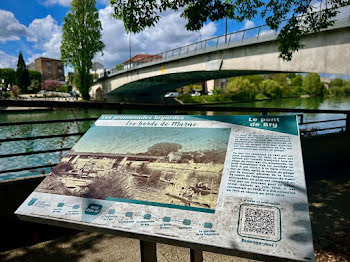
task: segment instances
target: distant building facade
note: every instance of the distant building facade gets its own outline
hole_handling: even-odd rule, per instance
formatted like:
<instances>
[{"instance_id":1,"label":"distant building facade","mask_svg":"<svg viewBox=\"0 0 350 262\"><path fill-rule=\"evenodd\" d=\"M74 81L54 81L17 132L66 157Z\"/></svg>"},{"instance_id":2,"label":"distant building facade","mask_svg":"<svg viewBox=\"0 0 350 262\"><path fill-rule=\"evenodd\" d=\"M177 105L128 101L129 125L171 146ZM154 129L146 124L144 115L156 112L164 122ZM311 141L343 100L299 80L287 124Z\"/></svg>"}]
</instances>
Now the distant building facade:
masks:
<instances>
[{"instance_id":1,"label":"distant building facade","mask_svg":"<svg viewBox=\"0 0 350 262\"><path fill-rule=\"evenodd\" d=\"M104 74L105 69L104 65L98 62L93 62L92 67L90 70L90 73L94 75L93 76L94 80L98 79L100 76Z\"/></svg>"},{"instance_id":2,"label":"distant building facade","mask_svg":"<svg viewBox=\"0 0 350 262\"><path fill-rule=\"evenodd\" d=\"M35 59L35 61L27 66L29 70L33 70L38 71L42 74L43 80L43 81L48 80L57 80L65 84L64 66L63 61L55 59L49 58L40 57L40 58Z\"/></svg>"}]
</instances>

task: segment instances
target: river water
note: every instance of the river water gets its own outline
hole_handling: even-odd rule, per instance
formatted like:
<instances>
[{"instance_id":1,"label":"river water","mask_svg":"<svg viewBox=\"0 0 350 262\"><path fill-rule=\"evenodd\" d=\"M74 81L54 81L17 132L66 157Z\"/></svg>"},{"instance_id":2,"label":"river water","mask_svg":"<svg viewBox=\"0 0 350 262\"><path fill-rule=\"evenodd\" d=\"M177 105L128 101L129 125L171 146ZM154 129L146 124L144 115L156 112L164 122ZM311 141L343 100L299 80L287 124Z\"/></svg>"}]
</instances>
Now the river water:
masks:
<instances>
[{"instance_id":1,"label":"river water","mask_svg":"<svg viewBox=\"0 0 350 262\"><path fill-rule=\"evenodd\" d=\"M310 98L296 98L267 101L243 103L236 103L231 105L237 107L262 107L285 108L325 109L350 110L350 97L333 97L327 98L314 97ZM118 113L113 110L83 109L78 110L58 109L59 110L37 111L5 112L0 112L0 123L30 121L79 118L94 117L98 118L101 114ZM92 125L93 121L86 121L88 122L62 123L33 125L3 126L0 127L0 139L19 137L24 137L45 135L69 133L84 132ZM25 141L3 142L0 146L0 155L15 153L35 151L71 147L78 141L79 137L74 137L43 139L39 140ZM52 153L16 157L0 158L0 171L5 170L44 165L58 163L67 151L62 152ZM0 174L0 181L5 180L21 178L33 175L38 175L43 170L28 170L30 171L14 172ZM344 118L344 115L316 114L306 114L303 121L315 121L320 120ZM339 121L309 126L320 128L338 126L344 126L346 121ZM157 112L141 111L125 111L126 114L151 114ZM216 114L226 114L221 112ZM45 172L50 171L47 168Z\"/></svg>"}]
</instances>

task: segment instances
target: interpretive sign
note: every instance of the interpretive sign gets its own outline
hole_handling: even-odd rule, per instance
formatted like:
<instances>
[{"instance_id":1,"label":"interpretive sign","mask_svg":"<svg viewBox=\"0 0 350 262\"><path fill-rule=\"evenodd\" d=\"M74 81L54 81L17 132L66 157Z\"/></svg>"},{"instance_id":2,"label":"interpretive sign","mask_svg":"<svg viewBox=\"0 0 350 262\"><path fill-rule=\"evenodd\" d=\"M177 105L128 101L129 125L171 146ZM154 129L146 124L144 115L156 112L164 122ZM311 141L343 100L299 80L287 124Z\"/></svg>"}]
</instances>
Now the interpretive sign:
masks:
<instances>
[{"instance_id":1,"label":"interpretive sign","mask_svg":"<svg viewBox=\"0 0 350 262\"><path fill-rule=\"evenodd\" d=\"M28 220L82 228L94 228L129 234L169 243L180 243L185 246L220 252L239 254L247 252L267 256L306 261L314 260L313 247L299 134L296 116L194 116L102 115L79 141L18 209L16 213L19 217Z\"/></svg>"}]
</instances>

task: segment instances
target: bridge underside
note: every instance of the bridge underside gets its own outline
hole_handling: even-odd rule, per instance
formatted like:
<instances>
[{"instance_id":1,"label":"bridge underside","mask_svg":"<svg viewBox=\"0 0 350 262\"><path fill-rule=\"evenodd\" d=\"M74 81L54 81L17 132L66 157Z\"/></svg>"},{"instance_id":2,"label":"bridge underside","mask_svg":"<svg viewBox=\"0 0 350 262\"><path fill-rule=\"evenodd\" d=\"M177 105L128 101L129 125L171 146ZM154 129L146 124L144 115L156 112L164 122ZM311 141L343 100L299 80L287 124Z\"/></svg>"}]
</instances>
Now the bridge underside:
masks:
<instances>
[{"instance_id":1,"label":"bridge underside","mask_svg":"<svg viewBox=\"0 0 350 262\"><path fill-rule=\"evenodd\" d=\"M162 100L165 93L176 90L178 88L186 85L198 83L214 79L219 79L240 76L262 74L280 73L282 72L266 71L224 70L219 70L217 71L204 71L186 72L162 75L157 76L128 83L108 93L108 99L117 102L123 101L134 102L152 102Z\"/></svg>"}]
</instances>

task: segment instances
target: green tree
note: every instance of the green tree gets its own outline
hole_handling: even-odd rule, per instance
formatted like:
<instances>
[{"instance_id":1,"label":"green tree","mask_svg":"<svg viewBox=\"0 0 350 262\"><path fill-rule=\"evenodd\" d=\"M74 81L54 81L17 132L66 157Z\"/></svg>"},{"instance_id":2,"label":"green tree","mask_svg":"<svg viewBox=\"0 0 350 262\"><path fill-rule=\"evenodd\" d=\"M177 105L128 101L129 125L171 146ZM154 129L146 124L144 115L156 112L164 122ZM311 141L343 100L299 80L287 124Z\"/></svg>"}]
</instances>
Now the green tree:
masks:
<instances>
[{"instance_id":1,"label":"green tree","mask_svg":"<svg viewBox=\"0 0 350 262\"><path fill-rule=\"evenodd\" d=\"M42 81L42 74L38 71L32 70L27 71L29 72L29 78L32 83L33 80L37 80L40 84Z\"/></svg>"},{"instance_id":2,"label":"green tree","mask_svg":"<svg viewBox=\"0 0 350 262\"><path fill-rule=\"evenodd\" d=\"M229 79L229 82L226 87L223 93L223 97L229 98L233 100L254 100L257 93L257 90L255 85L251 83L248 79L244 79L243 77L235 77Z\"/></svg>"},{"instance_id":3,"label":"green tree","mask_svg":"<svg viewBox=\"0 0 350 262\"><path fill-rule=\"evenodd\" d=\"M309 73L304 77L303 81L302 86L305 92L306 92L310 95L323 95L324 89L324 84L321 82L319 74L315 73Z\"/></svg>"},{"instance_id":4,"label":"green tree","mask_svg":"<svg viewBox=\"0 0 350 262\"><path fill-rule=\"evenodd\" d=\"M16 77L16 83L17 85L20 89L22 93L26 93L27 91L27 89L30 84L29 73L23 58L22 52L19 53L19 54L17 66Z\"/></svg>"},{"instance_id":5,"label":"green tree","mask_svg":"<svg viewBox=\"0 0 350 262\"><path fill-rule=\"evenodd\" d=\"M277 82L273 80L267 79L263 81L262 81L260 85L260 88L265 96L273 98L280 98L282 95L282 86Z\"/></svg>"},{"instance_id":6,"label":"green tree","mask_svg":"<svg viewBox=\"0 0 350 262\"><path fill-rule=\"evenodd\" d=\"M122 64L118 64L114 67L118 70L116 71L120 71L123 70L123 65Z\"/></svg>"},{"instance_id":7,"label":"green tree","mask_svg":"<svg viewBox=\"0 0 350 262\"><path fill-rule=\"evenodd\" d=\"M295 77L291 79L291 86L294 87L302 87L303 78L302 75L296 75Z\"/></svg>"},{"instance_id":8,"label":"green tree","mask_svg":"<svg viewBox=\"0 0 350 262\"><path fill-rule=\"evenodd\" d=\"M291 80L297 76L296 73L291 73L287 74L287 77Z\"/></svg>"},{"instance_id":9,"label":"green tree","mask_svg":"<svg viewBox=\"0 0 350 262\"><path fill-rule=\"evenodd\" d=\"M301 39L303 35L313 32L317 32L330 26L334 23L333 19L338 12L337 9L350 4L350 0L327 0L327 8L320 12L316 12L318 7L313 4L311 0L302 1L292 0L269 0L265 1L259 0L227 0L223 1L217 0L196 1L192 0L135 0L131 1L117 0L111 0L110 2L114 10L114 17L123 20L126 31L129 32L138 33L148 27L154 26L161 18L161 14L167 10L182 11L182 17L185 17L188 21L186 29L196 31L201 29L208 20L215 21L222 19L227 18L241 22L245 20L250 20L259 16L264 19L268 27L276 31L282 27L278 36L280 57L289 61L292 57L292 53L302 48ZM285 18L291 18L287 22L281 23Z\"/></svg>"},{"instance_id":10,"label":"green tree","mask_svg":"<svg viewBox=\"0 0 350 262\"><path fill-rule=\"evenodd\" d=\"M89 72L92 67L92 60L97 53L102 51L105 45L101 40L101 31L102 27L100 22L95 0L72 0L69 11L64 19L64 22L62 31L61 54L61 58L65 64L70 65L74 67L75 80L75 84L84 99L89 100L89 90L93 80Z\"/></svg>"},{"instance_id":11,"label":"green tree","mask_svg":"<svg viewBox=\"0 0 350 262\"><path fill-rule=\"evenodd\" d=\"M275 81L283 88L287 89L289 87L289 83L287 78L287 74L282 73L280 74L275 74L271 75L271 79Z\"/></svg>"},{"instance_id":12,"label":"green tree","mask_svg":"<svg viewBox=\"0 0 350 262\"><path fill-rule=\"evenodd\" d=\"M333 87L340 87L344 86L345 83L343 79L339 78L334 78L336 79L332 79L330 83L330 86Z\"/></svg>"},{"instance_id":13,"label":"green tree","mask_svg":"<svg viewBox=\"0 0 350 262\"><path fill-rule=\"evenodd\" d=\"M72 72L68 72L68 84L73 85L74 81L74 73Z\"/></svg>"},{"instance_id":14,"label":"green tree","mask_svg":"<svg viewBox=\"0 0 350 262\"><path fill-rule=\"evenodd\" d=\"M9 85L11 86L15 84L16 80L16 71L15 71L11 68L3 68L5 69L0 69L0 80L3 79L4 79L4 83L6 87Z\"/></svg>"},{"instance_id":15,"label":"green tree","mask_svg":"<svg viewBox=\"0 0 350 262\"><path fill-rule=\"evenodd\" d=\"M255 85L256 86L258 86L264 79L265 78L261 75L248 75L243 77L244 79L248 79L250 82L251 83Z\"/></svg>"}]
</instances>

